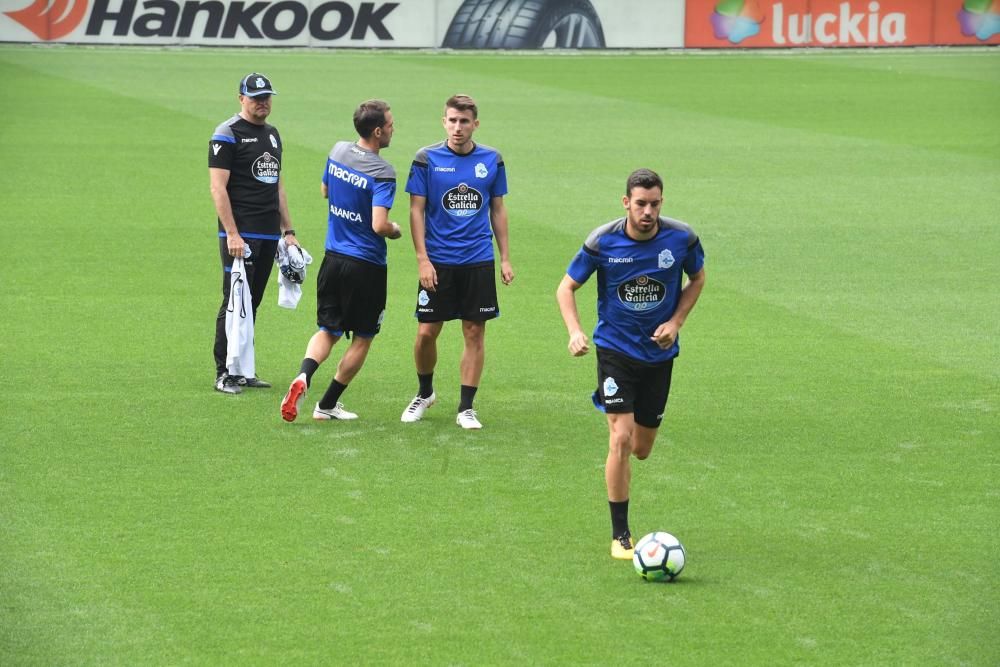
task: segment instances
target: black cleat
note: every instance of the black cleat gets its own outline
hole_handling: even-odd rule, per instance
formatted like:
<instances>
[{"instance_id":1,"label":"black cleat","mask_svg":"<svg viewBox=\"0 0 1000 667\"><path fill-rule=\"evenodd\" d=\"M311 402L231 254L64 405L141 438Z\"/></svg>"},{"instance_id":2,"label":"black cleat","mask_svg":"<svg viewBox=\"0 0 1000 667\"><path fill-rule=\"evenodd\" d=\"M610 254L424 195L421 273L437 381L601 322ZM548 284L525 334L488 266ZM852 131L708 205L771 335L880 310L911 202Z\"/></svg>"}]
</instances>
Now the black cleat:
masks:
<instances>
[{"instance_id":1,"label":"black cleat","mask_svg":"<svg viewBox=\"0 0 1000 667\"><path fill-rule=\"evenodd\" d=\"M235 395L239 394L243 391L239 385L238 380L235 376L231 376L226 373L224 373L217 378L214 386L215 390L223 393Z\"/></svg>"},{"instance_id":2,"label":"black cleat","mask_svg":"<svg viewBox=\"0 0 1000 667\"><path fill-rule=\"evenodd\" d=\"M256 377L247 378L242 376L238 376L237 380L240 387L251 388L267 389L272 387L271 383Z\"/></svg>"}]
</instances>

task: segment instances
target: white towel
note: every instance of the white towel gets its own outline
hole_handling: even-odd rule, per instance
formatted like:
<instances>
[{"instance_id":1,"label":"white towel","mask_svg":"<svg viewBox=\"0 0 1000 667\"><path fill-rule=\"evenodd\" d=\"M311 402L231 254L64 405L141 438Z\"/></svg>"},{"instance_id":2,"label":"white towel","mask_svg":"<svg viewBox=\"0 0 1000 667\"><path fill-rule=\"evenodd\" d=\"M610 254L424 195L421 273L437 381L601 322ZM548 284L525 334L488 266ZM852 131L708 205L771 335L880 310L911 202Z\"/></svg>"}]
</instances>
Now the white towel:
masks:
<instances>
[{"instance_id":1,"label":"white towel","mask_svg":"<svg viewBox=\"0 0 1000 667\"><path fill-rule=\"evenodd\" d=\"M229 298L226 315L227 353L226 361L228 373L236 376L255 377L254 336L254 327L251 291L246 280L244 258L235 258L232 266Z\"/></svg>"},{"instance_id":2,"label":"white towel","mask_svg":"<svg viewBox=\"0 0 1000 667\"><path fill-rule=\"evenodd\" d=\"M278 305L284 308L295 309L302 295L301 284L304 280L306 275L306 266L312 263L313 259L305 249L298 246L286 244L285 239L280 239L278 245L275 260L279 267L279 282Z\"/></svg>"}]
</instances>

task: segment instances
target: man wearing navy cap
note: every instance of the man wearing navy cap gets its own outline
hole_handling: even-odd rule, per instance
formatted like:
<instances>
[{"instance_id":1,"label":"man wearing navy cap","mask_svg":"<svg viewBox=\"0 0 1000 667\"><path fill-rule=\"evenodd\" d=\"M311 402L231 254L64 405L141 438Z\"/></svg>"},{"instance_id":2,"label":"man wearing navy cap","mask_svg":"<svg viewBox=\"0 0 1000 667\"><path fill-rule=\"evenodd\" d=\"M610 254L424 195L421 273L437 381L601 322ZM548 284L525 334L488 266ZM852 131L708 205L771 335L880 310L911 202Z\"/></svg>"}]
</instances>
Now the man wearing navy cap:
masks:
<instances>
[{"instance_id":1,"label":"man wearing navy cap","mask_svg":"<svg viewBox=\"0 0 1000 667\"><path fill-rule=\"evenodd\" d=\"M282 150L280 135L275 127L265 122L271 112L272 96L276 94L269 79L264 74L250 73L239 84L240 112L222 123L216 128L209 143L209 168L211 193L217 214L220 255L223 267L222 304L217 314L214 353L216 369L215 390L229 394L239 394L243 388L270 388L270 384L262 379L228 375L226 364L227 339L225 328L226 309L229 298L230 273L234 257L243 257L247 245L251 251L245 261L247 283L251 290L254 321L270 275L279 239L284 236L288 244L298 245L290 218L285 191L280 177Z\"/></svg>"}]
</instances>

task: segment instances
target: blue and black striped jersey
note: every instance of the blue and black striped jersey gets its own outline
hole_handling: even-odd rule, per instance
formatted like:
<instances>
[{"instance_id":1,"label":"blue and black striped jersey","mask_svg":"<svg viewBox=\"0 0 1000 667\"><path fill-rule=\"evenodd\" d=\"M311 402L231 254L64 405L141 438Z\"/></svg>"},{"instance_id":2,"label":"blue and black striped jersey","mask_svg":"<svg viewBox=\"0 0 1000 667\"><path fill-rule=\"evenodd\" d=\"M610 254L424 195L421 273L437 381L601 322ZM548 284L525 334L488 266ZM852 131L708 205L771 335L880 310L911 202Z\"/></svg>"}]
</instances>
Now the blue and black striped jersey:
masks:
<instances>
[{"instance_id":1,"label":"blue and black striped jersey","mask_svg":"<svg viewBox=\"0 0 1000 667\"><path fill-rule=\"evenodd\" d=\"M490 207L492 198L507 195L506 172L502 156L496 149L478 144L469 154L461 155L448 148L446 141L422 148L417 153L411 167L406 187L408 193L425 197L425 240L428 257L436 264L461 265L488 262L494 260Z\"/></svg>"},{"instance_id":2,"label":"blue and black striped jersey","mask_svg":"<svg viewBox=\"0 0 1000 667\"><path fill-rule=\"evenodd\" d=\"M679 354L679 340L669 349L663 350L650 339L659 325L669 320L675 312L683 285L682 271L690 276L700 272L704 263L704 253L698 237L688 225L680 221L660 216L658 233L653 238L643 241L635 241L625 233L626 219L622 218L603 225L592 232L567 269L568 276L582 285L596 270L598 278L597 296L598 306L598 320L593 336L594 343L645 363L661 363Z\"/></svg>"},{"instance_id":3,"label":"blue and black striped jersey","mask_svg":"<svg viewBox=\"0 0 1000 667\"><path fill-rule=\"evenodd\" d=\"M372 207L377 206L392 209L396 188L396 175L393 167L376 153L361 148L357 143L342 141L334 145L329 154L322 181L327 186L329 211L325 249L383 266L387 264L386 240L372 230Z\"/></svg>"}]
</instances>

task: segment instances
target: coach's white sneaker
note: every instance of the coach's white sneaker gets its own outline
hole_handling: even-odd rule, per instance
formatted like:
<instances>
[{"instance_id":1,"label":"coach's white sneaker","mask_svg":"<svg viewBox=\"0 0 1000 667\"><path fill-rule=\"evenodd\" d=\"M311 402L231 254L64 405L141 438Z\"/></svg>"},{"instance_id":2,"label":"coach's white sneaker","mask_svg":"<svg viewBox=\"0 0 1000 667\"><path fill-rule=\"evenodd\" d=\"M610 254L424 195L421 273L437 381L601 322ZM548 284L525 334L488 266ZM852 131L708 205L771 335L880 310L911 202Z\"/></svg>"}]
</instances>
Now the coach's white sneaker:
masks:
<instances>
[{"instance_id":1,"label":"coach's white sneaker","mask_svg":"<svg viewBox=\"0 0 1000 667\"><path fill-rule=\"evenodd\" d=\"M313 412L313 419L318 420L353 420L358 418L357 414L345 410L343 404L339 402L332 408L325 410L320 408L318 402Z\"/></svg>"},{"instance_id":2,"label":"coach's white sneaker","mask_svg":"<svg viewBox=\"0 0 1000 667\"><path fill-rule=\"evenodd\" d=\"M425 398L418 395L412 400L401 416L401 422L410 423L418 421L422 419L427 409L433 405L436 401L436 393L432 392L430 396Z\"/></svg>"},{"instance_id":3,"label":"coach's white sneaker","mask_svg":"<svg viewBox=\"0 0 1000 667\"><path fill-rule=\"evenodd\" d=\"M478 419L475 410L470 408L457 414L456 423L464 429L470 430L477 429L481 429L482 425Z\"/></svg>"}]
</instances>

